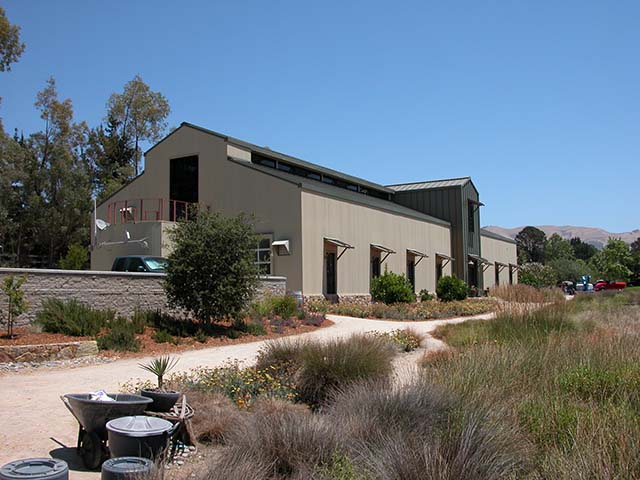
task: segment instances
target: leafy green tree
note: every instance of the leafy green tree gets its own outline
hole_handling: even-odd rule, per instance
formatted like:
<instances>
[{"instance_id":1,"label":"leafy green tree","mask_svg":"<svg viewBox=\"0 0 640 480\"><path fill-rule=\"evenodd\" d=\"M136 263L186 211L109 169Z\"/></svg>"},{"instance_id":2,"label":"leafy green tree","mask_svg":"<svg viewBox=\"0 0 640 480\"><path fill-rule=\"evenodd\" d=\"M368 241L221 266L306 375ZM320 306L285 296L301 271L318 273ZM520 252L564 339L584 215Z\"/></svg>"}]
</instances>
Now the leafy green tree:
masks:
<instances>
[{"instance_id":1,"label":"leafy green tree","mask_svg":"<svg viewBox=\"0 0 640 480\"><path fill-rule=\"evenodd\" d=\"M120 129L120 120L110 117L107 122L106 128L101 125L89 132L87 151L87 156L91 165L93 186L98 202L100 202L114 193L134 177L134 167L135 151L132 143L125 132Z\"/></svg>"},{"instance_id":2,"label":"leafy green tree","mask_svg":"<svg viewBox=\"0 0 640 480\"><path fill-rule=\"evenodd\" d=\"M628 280L631 274L630 266L633 264L633 257L631 253L629 245L621 239L610 238L607 244L602 250L592 257L590 262L594 270L605 279L613 281L624 281Z\"/></svg>"},{"instance_id":3,"label":"leafy green tree","mask_svg":"<svg viewBox=\"0 0 640 480\"><path fill-rule=\"evenodd\" d=\"M561 259L573 259L575 256L571 243L563 238L555 232L550 238L546 240L544 256L547 263L554 260Z\"/></svg>"},{"instance_id":4,"label":"leafy green tree","mask_svg":"<svg viewBox=\"0 0 640 480\"><path fill-rule=\"evenodd\" d=\"M4 280L1 288L7 299L7 310L6 314L7 330L6 338L14 338L13 328L16 317L27 311L28 305L24 298L24 294L22 287L26 279L26 275L18 278L13 275L8 275Z\"/></svg>"},{"instance_id":5,"label":"leafy green tree","mask_svg":"<svg viewBox=\"0 0 640 480\"><path fill-rule=\"evenodd\" d=\"M66 256L60 259L59 265L61 269L70 270L81 270L87 268L89 261L89 256L87 248L79 244L75 243L70 245Z\"/></svg>"},{"instance_id":6,"label":"leafy green tree","mask_svg":"<svg viewBox=\"0 0 640 480\"><path fill-rule=\"evenodd\" d=\"M382 302L386 304L403 303L409 303L415 301L415 295L413 287L407 278L402 274L397 274L389 271L385 268L384 273L378 277L373 279L371 285L371 294L373 300Z\"/></svg>"},{"instance_id":7,"label":"leafy green tree","mask_svg":"<svg viewBox=\"0 0 640 480\"><path fill-rule=\"evenodd\" d=\"M190 312L198 319L205 322L226 318L240 319L240 314L254 295L258 280L258 270L255 260L256 237L253 231L253 225L246 216L228 217L205 211L200 211L189 216L188 220L177 223L169 234L174 248L169 258L165 288L171 306L182 308Z\"/></svg>"},{"instance_id":8,"label":"leafy green tree","mask_svg":"<svg viewBox=\"0 0 640 480\"><path fill-rule=\"evenodd\" d=\"M529 285L537 288L550 287L556 285L556 272L549 266L536 262L531 262L521 266L518 275L518 279L519 283Z\"/></svg>"},{"instance_id":9,"label":"leafy green tree","mask_svg":"<svg viewBox=\"0 0 640 480\"><path fill-rule=\"evenodd\" d=\"M532 226L527 226L516 235L515 240L517 245L518 259L519 263L522 264L532 262L544 263L544 254L546 239L546 234L541 230Z\"/></svg>"},{"instance_id":10,"label":"leafy green tree","mask_svg":"<svg viewBox=\"0 0 640 480\"><path fill-rule=\"evenodd\" d=\"M108 112L107 117L110 121L114 121L118 126L120 136L133 140L134 156L134 171L137 176L139 172L139 165L142 155L139 143L145 141L158 141L163 135L167 128L166 119L170 112L170 107L168 102L161 92L153 92L138 74L132 80L125 84L123 92L112 94L107 103Z\"/></svg>"},{"instance_id":11,"label":"leafy green tree","mask_svg":"<svg viewBox=\"0 0 640 480\"><path fill-rule=\"evenodd\" d=\"M632 264L630 268L632 272L630 280L634 282L635 285L640 285L640 236L635 241L630 244L630 249L632 256Z\"/></svg>"},{"instance_id":12,"label":"leafy green tree","mask_svg":"<svg viewBox=\"0 0 640 480\"><path fill-rule=\"evenodd\" d=\"M552 268L555 273L557 282L567 281L578 282L583 275L589 275L593 277L595 276L591 266L585 261L580 259L558 258L547 263L548 266Z\"/></svg>"},{"instance_id":13,"label":"leafy green tree","mask_svg":"<svg viewBox=\"0 0 640 480\"><path fill-rule=\"evenodd\" d=\"M25 44L20 41L20 27L10 23L6 16L4 9L0 6L0 72L10 71L11 67L11 64L16 62L22 54L25 48Z\"/></svg>"},{"instance_id":14,"label":"leafy green tree","mask_svg":"<svg viewBox=\"0 0 640 480\"><path fill-rule=\"evenodd\" d=\"M575 258L580 259L585 261L589 261L598 251L596 247L592 245L582 241L579 237L571 238L570 243L574 251Z\"/></svg>"}]
</instances>

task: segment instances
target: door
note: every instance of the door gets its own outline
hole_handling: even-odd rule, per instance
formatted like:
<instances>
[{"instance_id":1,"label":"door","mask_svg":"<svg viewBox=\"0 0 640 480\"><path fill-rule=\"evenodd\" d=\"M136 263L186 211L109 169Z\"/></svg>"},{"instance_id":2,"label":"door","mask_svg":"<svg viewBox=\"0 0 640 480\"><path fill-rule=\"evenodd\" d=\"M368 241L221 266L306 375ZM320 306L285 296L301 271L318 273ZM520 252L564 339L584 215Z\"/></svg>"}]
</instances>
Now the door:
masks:
<instances>
[{"instance_id":1,"label":"door","mask_svg":"<svg viewBox=\"0 0 640 480\"><path fill-rule=\"evenodd\" d=\"M494 264L495 276L495 286L499 286L500 282L500 267L497 262Z\"/></svg>"},{"instance_id":2,"label":"door","mask_svg":"<svg viewBox=\"0 0 640 480\"><path fill-rule=\"evenodd\" d=\"M336 252L327 252L325 255L325 287L327 295L335 295L337 292L337 277Z\"/></svg>"},{"instance_id":3,"label":"door","mask_svg":"<svg viewBox=\"0 0 640 480\"><path fill-rule=\"evenodd\" d=\"M407 255L407 277L415 293L415 257L412 255Z\"/></svg>"}]
</instances>

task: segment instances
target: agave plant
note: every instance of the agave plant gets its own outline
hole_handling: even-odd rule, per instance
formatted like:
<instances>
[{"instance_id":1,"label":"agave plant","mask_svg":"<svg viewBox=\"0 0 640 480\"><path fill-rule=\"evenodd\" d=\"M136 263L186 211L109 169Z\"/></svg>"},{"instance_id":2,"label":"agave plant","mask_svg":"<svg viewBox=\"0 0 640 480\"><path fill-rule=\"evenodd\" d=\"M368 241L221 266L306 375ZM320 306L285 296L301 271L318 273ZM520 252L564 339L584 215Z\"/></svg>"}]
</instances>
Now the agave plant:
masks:
<instances>
[{"instance_id":1,"label":"agave plant","mask_svg":"<svg viewBox=\"0 0 640 480\"><path fill-rule=\"evenodd\" d=\"M158 390L163 390L163 382L164 376L174 368L178 362L178 358L167 355L152 359L148 364L138 364L141 368L157 376Z\"/></svg>"}]
</instances>

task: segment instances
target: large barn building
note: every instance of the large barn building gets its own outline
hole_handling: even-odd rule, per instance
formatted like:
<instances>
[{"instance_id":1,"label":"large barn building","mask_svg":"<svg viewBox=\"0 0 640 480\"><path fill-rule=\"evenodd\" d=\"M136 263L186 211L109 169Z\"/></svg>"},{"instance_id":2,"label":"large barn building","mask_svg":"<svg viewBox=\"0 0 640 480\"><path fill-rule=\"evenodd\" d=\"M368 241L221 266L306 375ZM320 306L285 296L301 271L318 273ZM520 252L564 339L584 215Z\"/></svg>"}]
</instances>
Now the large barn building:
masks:
<instances>
[{"instance_id":1,"label":"large barn building","mask_svg":"<svg viewBox=\"0 0 640 480\"><path fill-rule=\"evenodd\" d=\"M500 283L517 282L516 250L514 241L480 229L480 194L469 177L384 186L320 166L184 122L180 127L146 152L144 173L97 206L96 215L102 228L95 229L91 259L92 270L109 270L116 256L135 255L167 256L171 248L167 233L175 221L184 216L189 204L199 204L226 215L249 213L256 218L256 261L265 275L286 276L288 290L301 292L306 298L323 296L333 299L369 296L371 280L386 269L406 275L417 292L423 289L433 292L439 276L455 274L480 291Z\"/></svg>"}]
</instances>

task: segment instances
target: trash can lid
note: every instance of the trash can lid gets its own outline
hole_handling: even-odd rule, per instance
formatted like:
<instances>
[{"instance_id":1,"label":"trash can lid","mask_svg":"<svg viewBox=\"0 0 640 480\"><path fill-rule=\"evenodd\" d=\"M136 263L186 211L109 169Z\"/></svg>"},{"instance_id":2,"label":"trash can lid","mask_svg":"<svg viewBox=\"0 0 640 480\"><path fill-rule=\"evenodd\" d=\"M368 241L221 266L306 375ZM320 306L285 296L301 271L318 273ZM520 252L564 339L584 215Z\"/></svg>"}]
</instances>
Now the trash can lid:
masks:
<instances>
[{"instance_id":1,"label":"trash can lid","mask_svg":"<svg viewBox=\"0 0 640 480\"><path fill-rule=\"evenodd\" d=\"M131 416L118 418L110 421L106 424L106 428L111 432L119 433L125 436L134 437L144 437L153 436L165 433L172 428L173 424L166 420L156 417L138 415L140 416Z\"/></svg>"},{"instance_id":2,"label":"trash can lid","mask_svg":"<svg viewBox=\"0 0 640 480\"><path fill-rule=\"evenodd\" d=\"M32 458L18 460L8 463L0 468L0 479L4 480L25 479L48 479L67 478L68 474L68 467L67 463L61 460L49 458Z\"/></svg>"},{"instance_id":3,"label":"trash can lid","mask_svg":"<svg viewBox=\"0 0 640 480\"><path fill-rule=\"evenodd\" d=\"M146 458L136 457L119 457L106 460L102 466L102 471L108 471L114 473L136 473L149 472L153 470L155 466L152 460Z\"/></svg>"}]
</instances>

